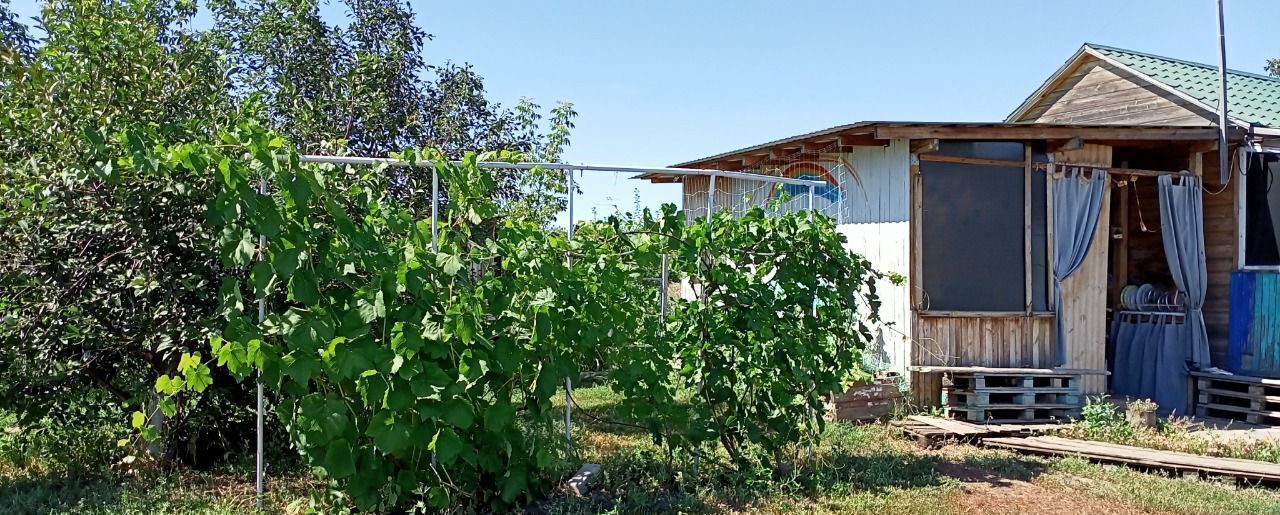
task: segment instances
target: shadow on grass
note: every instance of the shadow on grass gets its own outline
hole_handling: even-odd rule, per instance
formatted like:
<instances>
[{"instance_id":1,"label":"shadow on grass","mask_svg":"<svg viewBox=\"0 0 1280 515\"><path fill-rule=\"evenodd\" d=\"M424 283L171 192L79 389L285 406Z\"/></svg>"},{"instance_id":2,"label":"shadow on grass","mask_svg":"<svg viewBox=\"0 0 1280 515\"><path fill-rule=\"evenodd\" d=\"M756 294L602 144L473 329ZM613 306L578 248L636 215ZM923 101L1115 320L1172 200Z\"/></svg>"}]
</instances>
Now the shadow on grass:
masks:
<instances>
[{"instance_id":1,"label":"shadow on grass","mask_svg":"<svg viewBox=\"0 0 1280 515\"><path fill-rule=\"evenodd\" d=\"M964 456L957 460L944 461L938 468L941 473L961 481L971 483L986 483L994 487L1004 487L1013 486L1013 481L1026 482L1047 471L1048 466L1046 462L1012 454L985 451Z\"/></svg>"},{"instance_id":2,"label":"shadow on grass","mask_svg":"<svg viewBox=\"0 0 1280 515\"><path fill-rule=\"evenodd\" d=\"M0 486L0 513L11 514L42 514L78 511L92 511L118 503L124 487L118 483L105 479L97 479L50 477L7 478Z\"/></svg>"}]
</instances>

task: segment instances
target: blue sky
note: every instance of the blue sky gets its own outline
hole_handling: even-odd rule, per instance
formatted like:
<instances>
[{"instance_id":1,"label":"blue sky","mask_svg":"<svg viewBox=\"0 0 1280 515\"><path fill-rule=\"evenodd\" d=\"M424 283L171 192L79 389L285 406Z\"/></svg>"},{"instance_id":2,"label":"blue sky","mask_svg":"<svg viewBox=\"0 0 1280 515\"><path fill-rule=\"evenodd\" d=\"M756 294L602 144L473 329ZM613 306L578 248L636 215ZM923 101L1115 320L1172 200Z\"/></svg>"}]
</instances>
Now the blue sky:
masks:
<instances>
[{"instance_id":1,"label":"blue sky","mask_svg":"<svg viewBox=\"0 0 1280 515\"><path fill-rule=\"evenodd\" d=\"M566 159L574 163L663 166L773 139L861 120L999 121L1086 41L1200 62L1216 63L1215 0L1112 1L910 1L884 2L824 1L665 1L631 2L596 0L413 1L421 25L436 38L426 46L429 62L470 62L485 77L490 98L509 105L525 95L548 107L558 100L572 100L580 114ZM1226 0L1229 68L1260 72L1267 57L1280 57L1275 35L1280 19L1280 2L1265 0ZM586 177L579 217L588 216L593 205L604 215L616 204L625 212L633 206L633 188L640 187L644 205L678 200L678 185L651 186L608 174ZM27 16L35 12L34 0L14 0L14 9ZM332 2L324 9L334 17L342 16L343 6Z\"/></svg>"},{"instance_id":2,"label":"blue sky","mask_svg":"<svg viewBox=\"0 0 1280 515\"><path fill-rule=\"evenodd\" d=\"M427 47L430 58L471 62L486 78L491 97L506 101L529 95L545 104L562 99L573 101L581 115L567 157L570 162L666 165L795 134L861 120L1000 121L1086 41L1201 62L1216 63L1216 5L1213 0L1152 1L988 2L924 1L870 2L836 1L645 2L512 0L481 2L453 1L415 3L419 18L436 39ZM1227 0L1228 67L1259 73L1267 57L1280 57L1275 35L1280 21L1280 1ZM607 210L612 196L623 210L631 210L633 182L600 177L586 183L581 205ZM677 185L648 186L641 192L646 204L678 200ZM478 4L486 6L480 18L475 18Z\"/></svg>"}]
</instances>

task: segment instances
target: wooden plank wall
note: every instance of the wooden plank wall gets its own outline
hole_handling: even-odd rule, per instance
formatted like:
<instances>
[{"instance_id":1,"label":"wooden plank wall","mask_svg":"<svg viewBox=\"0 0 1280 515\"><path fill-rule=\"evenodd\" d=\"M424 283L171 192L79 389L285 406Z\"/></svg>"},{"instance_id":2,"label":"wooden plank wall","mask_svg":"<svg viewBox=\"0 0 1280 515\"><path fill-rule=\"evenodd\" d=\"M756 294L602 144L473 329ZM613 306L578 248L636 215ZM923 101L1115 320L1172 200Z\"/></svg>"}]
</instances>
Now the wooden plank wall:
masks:
<instances>
[{"instance_id":1,"label":"wooden plank wall","mask_svg":"<svg viewBox=\"0 0 1280 515\"><path fill-rule=\"evenodd\" d=\"M912 365L927 365L1015 367L1043 368L1052 366L1053 316L1026 317L1022 315L1000 316L932 316L918 315L915 319L916 341L912 348ZM915 402L923 406L938 405L941 388L941 374L912 372L910 378ZM1031 335L1030 342L1025 339L1026 333Z\"/></svg>"},{"instance_id":2,"label":"wooden plank wall","mask_svg":"<svg viewBox=\"0 0 1280 515\"><path fill-rule=\"evenodd\" d=\"M1067 342L1065 366L1071 368L1106 369L1106 349L1107 319L1106 310L1109 261L1110 209L1110 182L1101 203L1101 211L1089 252L1080 268L1070 277L1063 281L1062 293L1064 334ZM1112 159L1112 147L1087 143L1082 149L1054 153L1054 157L1057 162L1101 166L1110 166ZM1081 380L1082 392L1088 394L1106 393L1106 376L1086 376Z\"/></svg>"},{"instance_id":3,"label":"wooden plank wall","mask_svg":"<svg viewBox=\"0 0 1280 515\"><path fill-rule=\"evenodd\" d=\"M1030 121L1044 123L1057 123L1151 125L1206 125L1206 120L1215 119L1212 114L1188 101L1152 85L1132 73L1089 55L1072 73L1066 76L1035 106L1016 121Z\"/></svg>"},{"instance_id":4,"label":"wooden plank wall","mask_svg":"<svg viewBox=\"0 0 1280 515\"><path fill-rule=\"evenodd\" d=\"M1094 369L1107 369L1106 357L1107 317L1106 311L1107 293L1107 282L1109 267L1108 250L1110 202L1110 187L1108 187L1103 199L1099 221L1089 252L1080 268L1062 283L1062 311L1064 336L1067 342L1065 366L1069 368ZM1082 394L1101 394L1106 392L1106 376L1092 375L1081 378Z\"/></svg>"},{"instance_id":5,"label":"wooden plank wall","mask_svg":"<svg viewBox=\"0 0 1280 515\"><path fill-rule=\"evenodd\" d=\"M1238 269L1237 240L1236 185L1234 181L1224 189L1219 180L1218 158L1216 152L1203 153L1202 159L1205 190L1203 196L1205 228L1206 262L1209 282L1204 309L1206 328L1210 341L1211 363L1216 365L1225 363L1228 341L1230 310L1230 287L1231 273ZM1233 181L1243 179L1237 174Z\"/></svg>"}]
</instances>

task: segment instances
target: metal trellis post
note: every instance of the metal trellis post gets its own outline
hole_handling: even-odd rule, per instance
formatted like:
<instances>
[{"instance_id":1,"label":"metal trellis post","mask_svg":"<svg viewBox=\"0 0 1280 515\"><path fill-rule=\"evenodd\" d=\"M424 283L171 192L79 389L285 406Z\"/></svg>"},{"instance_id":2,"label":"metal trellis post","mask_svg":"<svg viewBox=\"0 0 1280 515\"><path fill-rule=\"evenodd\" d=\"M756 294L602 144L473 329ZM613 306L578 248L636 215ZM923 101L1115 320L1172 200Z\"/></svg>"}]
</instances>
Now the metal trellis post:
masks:
<instances>
[{"instance_id":1,"label":"metal trellis post","mask_svg":"<svg viewBox=\"0 0 1280 515\"><path fill-rule=\"evenodd\" d=\"M565 430L566 458L572 454L571 420L572 406L572 378L567 376L565 379ZM568 225L567 230L568 237L571 242L573 238L575 221L574 218L574 198L575 182L573 174L573 168L566 169L568 194L567 202ZM566 254L566 262L572 265L572 258L571 254Z\"/></svg>"},{"instance_id":2,"label":"metal trellis post","mask_svg":"<svg viewBox=\"0 0 1280 515\"><path fill-rule=\"evenodd\" d=\"M814 218L814 203L815 187L811 183L808 188L808 197L807 201L810 221L812 222ZM807 443L807 455L808 461L812 462L813 458L813 452L812 437ZM817 298L816 300L816 290L813 295L815 295L812 307L812 314L816 317ZM812 403L807 403L809 415L811 422L814 416Z\"/></svg>"},{"instance_id":3,"label":"metal trellis post","mask_svg":"<svg viewBox=\"0 0 1280 515\"><path fill-rule=\"evenodd\" d=\"M259 371L256 387L256 445L255 468L255 501L258 508L262 507L262 498L264 490L264 394L261 379L261 372ZM260 295L257 300L258 316L258 323L262 324L265 319L265 295ZM258 238L258 261L265 259L265 248L266 242L265 235L260 234ZM267 195L267 182L265 176L260 178L259 193L263 195Z\"/></svg>"},{"instance_id":4,"label":"metal trellis post","mask_svg":"<svg viewBox=\"0 0 1280 515\"><path fill-rule=\"evenodd\" d=\"M664 253L661 257L661 263L660 280L658 294L660 322L665 323L665 317L667 312L668 304L669 266L669 256Z\"/></svg>"},{"instance_id":5,"label":"metal trellis post","mask_svg":"<svg viewBox=\"0 0 1280 515\"><path fill-rule=\"evenodd\" d=\"M438 252L438 218L439 196L439 172L438 167L432 169L432 187L431 218L432 246L433 252Z\"/></svg>"}]
</instances>

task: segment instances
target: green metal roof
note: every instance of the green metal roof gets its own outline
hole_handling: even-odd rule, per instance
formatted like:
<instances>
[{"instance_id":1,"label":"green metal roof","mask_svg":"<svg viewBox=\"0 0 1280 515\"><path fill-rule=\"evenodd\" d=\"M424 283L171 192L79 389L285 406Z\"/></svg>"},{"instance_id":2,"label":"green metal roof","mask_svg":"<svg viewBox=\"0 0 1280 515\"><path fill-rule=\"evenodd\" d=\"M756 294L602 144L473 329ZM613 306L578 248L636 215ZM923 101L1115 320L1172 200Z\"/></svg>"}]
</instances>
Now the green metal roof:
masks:
<instances>
[{"instance_id":1,"label":"green metal roof","mask_svg":"<svg viewBox=\"0 0 1280 515\"><path fill-rule=\"evenodd\" d=\"M1166 85L1187 96L1191 97L1212 109L1216 109L1218 105L1218 67L1095 44L1085 44L1091 49L1102 55ZM1280 78L1228 69L1228 116L1247 123L1254 123L1271 127L1280 126Z\"/></svg>"}]
</instances>

